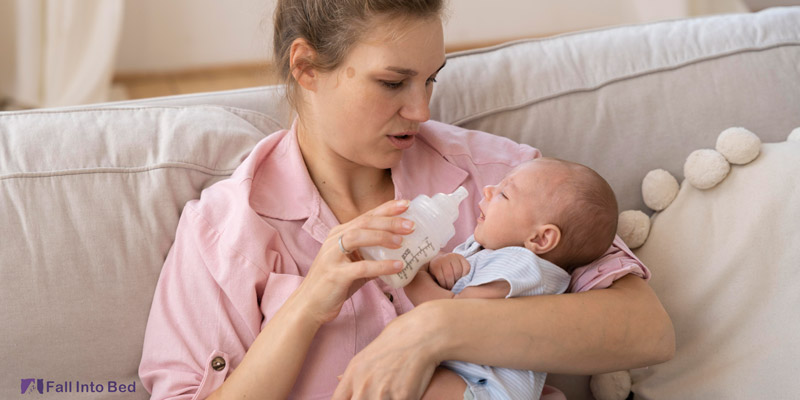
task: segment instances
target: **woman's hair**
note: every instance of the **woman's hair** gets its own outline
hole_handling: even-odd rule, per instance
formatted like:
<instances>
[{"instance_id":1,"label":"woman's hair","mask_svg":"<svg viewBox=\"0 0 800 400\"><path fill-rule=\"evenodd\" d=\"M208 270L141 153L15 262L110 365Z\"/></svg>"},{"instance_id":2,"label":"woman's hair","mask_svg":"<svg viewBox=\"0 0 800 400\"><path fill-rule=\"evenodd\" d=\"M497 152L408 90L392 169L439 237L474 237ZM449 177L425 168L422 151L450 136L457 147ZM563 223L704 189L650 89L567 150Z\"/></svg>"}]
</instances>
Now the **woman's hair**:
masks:
<instances>
[{"instance_id":1,"label":"woman's hair","mask_svg":"<svg viewBox=\"0 0 800 400\"><path fill-rule=\"evenodd\" d=\"M365 33L377 23L381 17L391 20L404 18L415 19L441 16L445 0L278 0L274 15L273 57L277 69L287 86L287 99L296 110L298 105L296 97L297 83L293 77L290 62L291 45L298 38L305 39L316 53L315 59L303 60L303 68L311 68L324 72L336 69L341 63L353 45L359 42Z\"/></svg>"}]
</instances>

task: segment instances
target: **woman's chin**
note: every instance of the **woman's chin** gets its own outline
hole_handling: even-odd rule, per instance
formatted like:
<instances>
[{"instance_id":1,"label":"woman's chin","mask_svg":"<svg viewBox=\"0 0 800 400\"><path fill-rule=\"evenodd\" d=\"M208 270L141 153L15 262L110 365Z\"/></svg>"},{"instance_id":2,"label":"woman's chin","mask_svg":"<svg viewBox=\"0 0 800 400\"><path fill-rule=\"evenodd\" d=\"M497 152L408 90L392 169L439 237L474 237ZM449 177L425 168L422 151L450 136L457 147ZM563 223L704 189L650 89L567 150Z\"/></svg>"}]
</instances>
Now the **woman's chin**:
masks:
<instances>
[{"instance_id":1,"label":"woman's chin","mask_svg":"<svg viewBox=\"0 0 800 400\"><path fill-rule=\"evenodd\" d=\"M402 159L403 154L402 150L398 152L391 152L385 155L373 160L370 164L379 169L391 169L397 167Z\"/></svg>"}]
</instances>

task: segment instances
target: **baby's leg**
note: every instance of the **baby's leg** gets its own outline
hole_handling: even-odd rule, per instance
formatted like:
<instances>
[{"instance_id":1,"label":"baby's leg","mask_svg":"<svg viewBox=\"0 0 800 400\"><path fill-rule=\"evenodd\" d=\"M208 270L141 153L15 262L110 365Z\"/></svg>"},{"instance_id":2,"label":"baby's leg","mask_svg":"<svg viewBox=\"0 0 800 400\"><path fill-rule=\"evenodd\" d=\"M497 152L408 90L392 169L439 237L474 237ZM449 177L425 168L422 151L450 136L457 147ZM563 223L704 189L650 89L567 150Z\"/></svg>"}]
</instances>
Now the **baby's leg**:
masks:
<instances>
[{"instance_id":1,"label":"baby's leg","mask_svg":"<svg viewBox=\"0 0 800 400\"><path fill-rule=\"evenodd\" d=\"M422 397L422 400L463 400L465 391L467 387L466 382L457 374L451 370L443 367L438 367L434 373L428 387Z\"/></svg>"}]
</instances>

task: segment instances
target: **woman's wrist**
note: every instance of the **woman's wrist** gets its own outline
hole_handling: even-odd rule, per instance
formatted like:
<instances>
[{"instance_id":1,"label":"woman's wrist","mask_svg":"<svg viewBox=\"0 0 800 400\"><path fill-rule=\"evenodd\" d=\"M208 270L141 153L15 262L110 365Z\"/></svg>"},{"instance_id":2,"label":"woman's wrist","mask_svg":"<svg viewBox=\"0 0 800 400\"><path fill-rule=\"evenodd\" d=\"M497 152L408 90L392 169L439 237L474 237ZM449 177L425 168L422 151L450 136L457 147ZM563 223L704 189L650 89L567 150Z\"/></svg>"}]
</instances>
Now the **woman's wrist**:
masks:
<instances>
[{"instance_id":1,"label":"woman's wrist","mask_svg":"<svg viewBox=\"0 0 800 400\"><path fill-rule=\"evenodd\" d=\"M329 317L320 311L318 306L313 300L315 296L309 296L303 293L303 284L289 296L280 311L291 315L291 318L297 326L302 326L306 329L317 331L323 325L328 322Z\"/></svg>"},{"instance_id":2,"label":"woman's wrist","mask_svg":"<svg viewBox=\"0 0 800 400\"><path fill-rule=\"evenodd\" d=\"M463 349L458 324L460 319L452 317L457 315L453 307L455 302L449 299L428 301L415 308L413 314L419 323L420 343L424 346L423 353L432 361L437 364L447 360L457 359L457 351Z\"/></svg>"}]
</instances>

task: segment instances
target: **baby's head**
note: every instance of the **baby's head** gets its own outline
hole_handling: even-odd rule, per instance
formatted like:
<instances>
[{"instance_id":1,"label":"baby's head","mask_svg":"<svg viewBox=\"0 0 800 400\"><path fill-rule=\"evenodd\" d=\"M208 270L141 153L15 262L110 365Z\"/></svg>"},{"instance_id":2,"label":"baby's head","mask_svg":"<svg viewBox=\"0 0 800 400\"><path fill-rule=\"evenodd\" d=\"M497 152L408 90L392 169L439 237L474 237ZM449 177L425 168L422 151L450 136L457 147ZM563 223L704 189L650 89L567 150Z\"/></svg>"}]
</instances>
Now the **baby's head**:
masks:
<instances>
[{"instance_id":1,"label":"baby's head","mask_svg":"<svg viewBox=\"0 0 800 400\"><path fill-rule=\"evenodd\" d=\"M484 196L479 205L481 212L475 232L475 240L485 248L494 249L510 246L523 246L545 259L569 271L586 264L601 256L610 246L616 233L618 210L615 196L609 184L593 170L580 164L552 158L539 158L524 163L510 172L499 184L485 187Z\"/></svg>"}]
</instances>

